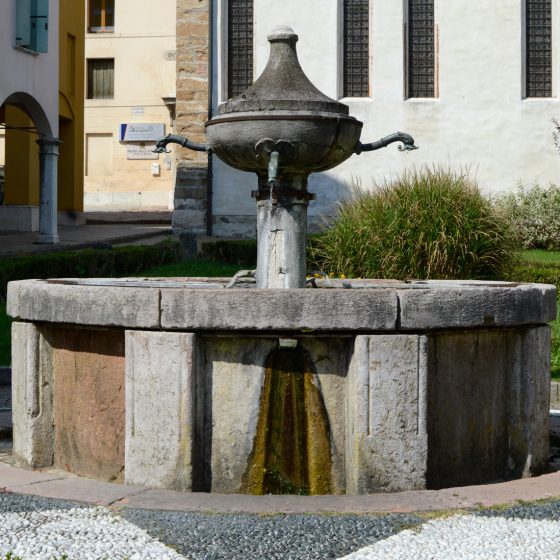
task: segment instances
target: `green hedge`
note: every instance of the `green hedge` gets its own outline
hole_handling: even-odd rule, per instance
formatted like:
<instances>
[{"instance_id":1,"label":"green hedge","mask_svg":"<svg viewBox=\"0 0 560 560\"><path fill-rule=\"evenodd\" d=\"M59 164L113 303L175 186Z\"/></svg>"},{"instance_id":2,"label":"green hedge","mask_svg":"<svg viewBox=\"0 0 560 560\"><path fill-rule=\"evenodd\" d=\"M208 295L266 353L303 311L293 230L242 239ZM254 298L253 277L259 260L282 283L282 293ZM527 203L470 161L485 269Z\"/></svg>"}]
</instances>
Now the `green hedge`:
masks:
<instances>
[{"instance_id":1,"label":"green hedge","mask_svg":"<svg viewBox=\"0 0 560 560\"><path fill-rule=\"evenodd\" d=\"M235 264L251 266L255 265L257 258L257 244L256 240L223 240L219 241L203 242L201 245L200 256L205 259L212 260L228 264Z\"/></svg>"},{"instance_id":2,"label":"green hedge","mask_svg":"<svg viewBox=\"0 0 560 560\"><path fill-rule=\"evenodd\" d=\"M556 286L560 294L560 265L535 263L527 261L521 261L513 270L507 279L513 281L520 282L537 283L552 284Z\"/></svg>"},{"instance_id":3,"label":"green hedge","mask_svg":"<svg viewBox=\"0 0 560 560\"><path fill-rule=\"evenodd\" d=\"M71 277L110 277L134 275L145 270L165 264L179 262L182 258L182 251L181 246L176 240L170 239L154 245L146 246L128 246L110 249L88 249L9 258L0 260L0 302L6 302L7 283L14 280Z\"/></svg>"}]
</instances>

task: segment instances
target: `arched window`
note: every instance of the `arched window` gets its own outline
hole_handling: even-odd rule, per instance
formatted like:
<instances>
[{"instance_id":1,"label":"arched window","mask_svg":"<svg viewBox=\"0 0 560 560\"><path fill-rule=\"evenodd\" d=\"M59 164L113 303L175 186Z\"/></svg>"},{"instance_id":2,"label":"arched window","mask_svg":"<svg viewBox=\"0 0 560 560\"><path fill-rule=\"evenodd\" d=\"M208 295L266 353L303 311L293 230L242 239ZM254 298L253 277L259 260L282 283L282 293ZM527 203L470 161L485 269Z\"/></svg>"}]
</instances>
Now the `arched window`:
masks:
<instances>
[{"instance_id":1,"label":"arched window","mask_svg":"<svg viewBox=\"0 0 560 560\"><path fill-rule=\"evenodd\" d=\"M406 37L407 43L407 98L431 98L436 97L436 82L435 78L436 72L435 23L434 0L408 0L407 5Z\"/></svg>"},{"instance_id":2,"label":"arched window","mask_svg":"<svg viewBox=\"0 0 560 560\"><path fill-rule=\"evenodd\" d=\"M343 7L344 18L343 23L343 41L344 45L343 68L343 97L369 97L369 0L344 0Z\"/></svg>"},{"instance_id":3,"label":"arched window","mask_svg":"<svg viewBox=\"0 0 560 560\"><path fill-rule=\"evenodd\" d=\"M525 97L552 97L552 0L525 0Z\"/></svg>"},{"instance_id":4,"label":"arched window","mask_svg":"<svg viewBox=\"0 0 560 560\"><path fill-rule=\"evenodd\" d=\"M228 53L228 75L227 94L228 98L239 95L253 83L253 0L228 0L228 39L227 43Z\"/></svg>"}]
</instances>

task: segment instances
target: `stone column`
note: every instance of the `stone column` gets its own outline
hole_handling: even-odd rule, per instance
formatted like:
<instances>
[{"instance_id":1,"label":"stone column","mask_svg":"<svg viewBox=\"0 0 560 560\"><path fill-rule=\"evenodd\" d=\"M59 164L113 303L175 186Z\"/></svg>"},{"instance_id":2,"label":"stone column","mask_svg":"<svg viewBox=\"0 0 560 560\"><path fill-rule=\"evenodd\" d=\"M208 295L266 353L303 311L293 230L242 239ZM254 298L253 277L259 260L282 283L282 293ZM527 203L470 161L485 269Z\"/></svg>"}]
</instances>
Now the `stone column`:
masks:
<instances>
[{"instance_id":1,"label":"stone column","mask_svg":"<svg viewBox=\"0 0 560 560\"><path fill-rule=\"evenodd\" d=\"M256 279L258 288L304 288L306 280L306 257L307 215L308 201L312 196L306 190L307 177L291 176L281 180L273 189L261 187L255 194L257 201L257 264ZM260 179L261 185L264 179Z\"/></svg>"},{"instance_id":2,"label":"stone column","mask_svg":"<svg viewBox=\"0 0 560 560\"><path fill-rule=\"evenodd\" d=\"M60 239L57 230L57 171L60 140L56 139L42 139L37 141L40 148L40 203L39 226L39 234L37 239L37 243L46 244L54 244L58 243Z\"/></svg>"}]
</instances>

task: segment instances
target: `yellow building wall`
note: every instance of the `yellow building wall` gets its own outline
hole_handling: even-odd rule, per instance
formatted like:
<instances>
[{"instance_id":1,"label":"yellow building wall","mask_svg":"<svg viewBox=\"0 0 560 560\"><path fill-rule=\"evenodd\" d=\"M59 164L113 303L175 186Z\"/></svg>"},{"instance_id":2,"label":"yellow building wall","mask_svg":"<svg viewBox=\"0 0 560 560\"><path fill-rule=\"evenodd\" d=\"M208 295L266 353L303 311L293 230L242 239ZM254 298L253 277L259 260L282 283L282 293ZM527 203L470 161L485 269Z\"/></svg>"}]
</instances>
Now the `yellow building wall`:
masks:
<instances>
[{"instance_id":1,"label":"yellow building wall","mask_svg":"<svg viewBox=\"0 0 560 560\"><path fill-rule=\"evenodd\" d=\"M64 210L83 211L84 169L84 64L85 19L86 0L60 0L59 48L60 52L59 81L59 110L60 114L59 127L59 136L61 141L58 170L58 210Z\"/></svg>"},{"instance_id":2,"label":"yellow building wall","mask_svg":"<svg viewBox=\"0 0 560 560\"><path fill-rule=\"evenodd\" d=\"M37 135L23 130L14 129L14 127L20 129L34 126L33 122L25 112L14 106L9 105L5 107L5 120L7 128L5 132L5 192L4 205L39 205L39 148L37 142Z\"/></svg>"}]
</instances>

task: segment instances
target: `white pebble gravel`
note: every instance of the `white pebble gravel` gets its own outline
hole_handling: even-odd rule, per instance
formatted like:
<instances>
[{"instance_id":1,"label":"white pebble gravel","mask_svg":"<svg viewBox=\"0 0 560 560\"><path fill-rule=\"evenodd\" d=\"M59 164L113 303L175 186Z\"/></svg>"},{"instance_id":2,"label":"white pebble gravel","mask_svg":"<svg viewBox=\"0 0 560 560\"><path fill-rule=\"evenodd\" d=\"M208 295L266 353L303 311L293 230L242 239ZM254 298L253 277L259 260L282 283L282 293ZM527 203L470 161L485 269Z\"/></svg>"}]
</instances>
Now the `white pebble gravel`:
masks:
<instances>
[{"instance_id":1,"label":"white pebble gravel","mask_svg":"<svg viewBox=\"0 0 560 560\"><path fill-rule=\"evenodd\" d=\"M0 513L0 558L10 551L24 560L48 560L66 555L69 560L185 560L183 556L166 546L143 530L112 513L106 507L85 508L11 513Z\"/></svg>"},{"instance_id":2,"label":"white pebble gravel","mask_svg":"<svg viewBox=\"0 0 560 560\"><path fill-rule=\"evenodd\" d=\"M431 521L414 530L406 530L342 558L338 560L388 560L410 558L417 560L439 559L446 560L558 560L560 556L560 521L503 518L499 517L482 517L467 515L458 515L449 518Z\"/></svg>"}]
</instances>

